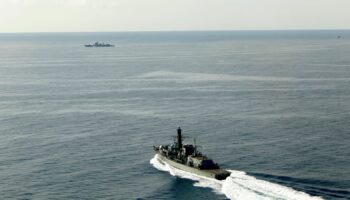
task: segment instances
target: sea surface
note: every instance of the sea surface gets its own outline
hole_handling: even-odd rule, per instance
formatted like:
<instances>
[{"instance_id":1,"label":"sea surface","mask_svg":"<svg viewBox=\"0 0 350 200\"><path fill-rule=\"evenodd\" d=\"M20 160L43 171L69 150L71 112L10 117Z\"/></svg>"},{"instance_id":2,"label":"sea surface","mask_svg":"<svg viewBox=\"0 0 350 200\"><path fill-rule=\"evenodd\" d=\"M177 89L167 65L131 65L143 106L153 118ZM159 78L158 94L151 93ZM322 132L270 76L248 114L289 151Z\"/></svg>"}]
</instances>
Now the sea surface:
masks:
<instances>
[{"instance_id":1,"label":"sea surface","mask_svg":"<svg viewBox=\"0 0 350 200\"><path fill-rule=\"evenodd\" d=\"M328 31L250 31L204 32L131 32L109 33L46 33L0 34L0 199L165 199L169 200L180 199L188 200L217 199L350 199L350 30ZM195 137L202 151L221 165L223 169L233 170L228 184L197 180L189 175L183 175L156 165L152 145L172 143L178 125L182 127L186 142L191 143ZM82 46L96 41L116 44L115 48L86 48Z\"/></svg>"}]
</instances>

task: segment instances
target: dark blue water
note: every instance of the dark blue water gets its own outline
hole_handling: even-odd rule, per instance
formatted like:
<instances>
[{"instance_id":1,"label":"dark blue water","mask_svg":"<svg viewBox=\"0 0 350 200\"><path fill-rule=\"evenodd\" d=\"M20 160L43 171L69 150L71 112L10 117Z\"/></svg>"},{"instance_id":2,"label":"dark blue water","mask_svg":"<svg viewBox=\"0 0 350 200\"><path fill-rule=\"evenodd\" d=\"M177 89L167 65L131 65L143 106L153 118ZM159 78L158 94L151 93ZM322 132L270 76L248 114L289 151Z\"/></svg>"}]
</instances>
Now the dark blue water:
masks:
<instances>
[{"instance_id":1,"label":"dark blue water","mask_svg":"<svg viewBox=\"0 0 350 200\"><path fill-rule=\"evenodd\" d=\"M224 195L215 193L211 189L193 186L193 181L174 177L153 167L149 162L153 156L152 145L170 143L178 125L182 127L189 141L196 137L204 152L221 164L223 168L244 171L254 177L327 199L350 199L350 31L269 31L253 32L240 31L236 32L96 33L0 34L0 199L219 199L226 199ZM116 44L116 48L84 48L82 45L97 41ZM337 40L337 34L343 37Z\"/></svg>"}]
</instances>

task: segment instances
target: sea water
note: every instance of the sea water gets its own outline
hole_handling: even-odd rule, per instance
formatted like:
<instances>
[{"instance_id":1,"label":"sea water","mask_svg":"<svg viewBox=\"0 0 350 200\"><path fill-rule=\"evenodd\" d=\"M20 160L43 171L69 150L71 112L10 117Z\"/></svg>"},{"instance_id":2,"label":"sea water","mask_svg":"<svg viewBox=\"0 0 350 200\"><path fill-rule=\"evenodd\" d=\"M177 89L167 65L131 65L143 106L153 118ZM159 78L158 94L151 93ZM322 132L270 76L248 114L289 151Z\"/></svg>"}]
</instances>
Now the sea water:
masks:
<instances>
[{"instance_id":1,"label":"sea water","mask_svg":"<svg viewBox=\"0 0 350 200\"><path fill-rule=\"evenodd\" d=\"M210 32L54 33L0 34L0 199L236 199L350 199L350 31L335 30L331 31L244 31ZM154 156L152 145L171 143L178 126L182 127L186 143L191 143L195 137L202 151L232 173L231 177L222 182L206 180L166 168L167 172L160 171L150 161ZM116 44L115 48L86 48L82 45L97 42Z\"/></svg>"}]
</instances>

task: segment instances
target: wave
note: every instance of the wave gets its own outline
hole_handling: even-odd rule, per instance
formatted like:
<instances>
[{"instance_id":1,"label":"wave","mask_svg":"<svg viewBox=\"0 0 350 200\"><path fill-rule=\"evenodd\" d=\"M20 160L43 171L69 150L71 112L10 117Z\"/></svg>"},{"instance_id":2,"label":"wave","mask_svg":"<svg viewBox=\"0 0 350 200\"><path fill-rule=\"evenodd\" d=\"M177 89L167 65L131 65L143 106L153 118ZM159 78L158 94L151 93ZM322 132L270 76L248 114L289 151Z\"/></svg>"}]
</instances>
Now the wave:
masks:
<instances>
[{"instance_id":1,"label":"wave","mask_svg":"<svg viewBox=\"0 0 350 200\"><path fill-rule=\"evenodd\" d=\"M294 78L282 77L260 76L247 76L239 75L219 74L197 73L178 72L166 71L154 71L137 76L137 78L155 80L162 80L195 81L294 81Z\"/></svg>"},{"instance_id":2,"label":"wave","mask_svg":"<svg viewBox=\"0 0 350 200\"><path fill-rule=\"evenodd\" d=\"M291 188L274 183L263 180L256 179L255 177L248 175L244 171L230 170L231 174L226 180L221 181L200 176L177 169L172 167L166 163L160 162L156 154L149 162L157 169L163 171L169 172L172 176L176 176L182 178L190 179L195 181L194 186L201 187L205 187L213 189L216 193L225 195L228 198L232 200L252 200L256 199L263 200L273 200L277 199L284 200L322 200L321 197L312 196L303 192L297 191Z\"/></svg>"},{"instance_id":3,"label":"wave","mask_svg":"<svg viewBox=\"0 0 350 200\"><path fill-rule=\"evenodd\" d=\"M154 71L132 77L133 79L141 81L166 81L185 82L189 83L194 82L208 82L239 81L248 81L271 82L308 82L331 81L349 81L350 78L346 77L344 78L340 77L330 78L301 78L289 77L267 76L254 76L238 75L222 74L198 73L180 72L166 71Z\"/></svg>"}]
</instances>

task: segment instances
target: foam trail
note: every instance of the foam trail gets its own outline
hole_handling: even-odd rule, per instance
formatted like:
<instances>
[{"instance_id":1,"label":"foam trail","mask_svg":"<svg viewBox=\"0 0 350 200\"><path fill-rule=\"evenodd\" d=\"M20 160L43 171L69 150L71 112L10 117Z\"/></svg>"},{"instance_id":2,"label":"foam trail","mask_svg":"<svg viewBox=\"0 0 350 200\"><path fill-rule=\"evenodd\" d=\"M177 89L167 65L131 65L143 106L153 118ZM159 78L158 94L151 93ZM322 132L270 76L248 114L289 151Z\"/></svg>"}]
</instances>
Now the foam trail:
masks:
<instances>
[{"instance_id":1,"label":"foam trail","mask_svg":"<svg viewBox=\"0 0 350 200\"><path fill-rule=\"evenodd\" d=\"M149 162L156 168L162 171L167 171L173 176L190 179L195 181L194 186L201 187L206 187L211 188L217 193L224 194L228 198L232 200L253 200L257 199L262 200L321 200L323 198L311 196L303 192L300 192L288 187L262 180L256 179L255 177L247 175L244 171L227 170L231 172L231 174L226 180L221 181L200 176L180 170L172 167L166 163L161 162L158 158L158 155L155 155Z\"/></svg>"},{"instance_id":2,"label":"foam trail","mask_svg":"<svg viewBox=\"0 0 350 200\"><path fill-rule=\"evenodd\" d=\"M249 199L274 199L297 200L320 200L323 198L318 197L314 197L307 194L303 192L300 192L288 187L262 180L256 179L255 177L247 175L245 172L240 171L228 170L231 172L231 176L226 179L223 183L222 191L228 198L233 199L238 199L242 200Z\"/></svg>"}]
</instances>

